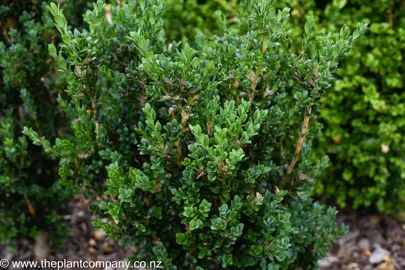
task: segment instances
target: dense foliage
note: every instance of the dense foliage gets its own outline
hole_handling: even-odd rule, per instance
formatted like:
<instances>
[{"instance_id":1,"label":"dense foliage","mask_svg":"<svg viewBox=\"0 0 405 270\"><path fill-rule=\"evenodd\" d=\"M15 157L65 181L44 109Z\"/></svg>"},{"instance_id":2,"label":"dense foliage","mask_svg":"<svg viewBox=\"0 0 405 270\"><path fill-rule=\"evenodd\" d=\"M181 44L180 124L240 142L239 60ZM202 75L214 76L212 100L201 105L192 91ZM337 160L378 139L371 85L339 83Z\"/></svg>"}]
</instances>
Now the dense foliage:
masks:
<instances>
[{"instance_id":1,"label":"dense foliage","mask_svg":"<svg viewBox=\"0 0 405 270\"><path fill-rule=\"evenodd\" d=\"M64 225L60 216L66 210L66 201L71 195L71 191L61 188L58 182L57 161L45 154L42 148L31 143L22 133L23 126L34 128L40 137L44 136L53 142L57 136L68 135L66 116L58 109L57 96L64 95L65 77L56 75L57 69L56 62L50 58L47 48L48 44L59 42L60 36L47 9L48 1L9 1L0 4L0 109L0 197L0 243L23 237L35 237L40 230L52 231L52 235L57 236L64 232ZM165 34L170 38L180 38L183 29L188 25L188 31L198 24L202 25L202 16L196 3L191 2L186 5L183 1L175 0L168 3L165 17L173 23L172 31ZM83 24L82 11L92 0L75 0L66 2L63 6L68 19L73 27L79 27ZM183 9L188 21L184 20L173 13Z\"/></svg>"},{"instance_id":2,"label":"dense foliage","mask_svg":"<svg viewBox=\"0 0 405 270\"><path fill-rule=\"evenodd\" d=\"M184 40L190 43L194 41L194 38L200 31L206 35L218 34L223 29L223 25L221 22L219 17L215 15L216 10L221 10L224 14L231 22L235 22L235 18L236 6L238 1L234 0L220 0L212 1L190 0L185 1L183 0L165 0L165 8L162 15L164 19L164 27L167 40Z\"/></svg>"},{"instance_id":3,"label":"dense foliage","mask_svg":"<svg viewBox=\"0 0 405 270\"><path fill-rule=\"evenodd\" d=\"M47 50L48 44L57 40L59 35L55 30L52 16L47 10L47 1L8 1L8 4L0 4L0 161L0 242L23 237L34 237L40 230L51 231L54 236L59 235L64 228L61 215L66 207L70 192L63 190L57 182L58 177L57 172L58 163L45 154L41 147L33 145L22 133L23 126L34 127L40 136L44 136L52 141L62 132L66 121L58 109L57 94L63 86L55 76L56 70L56 62L50 59ZM69 12L70 21L74 24L79 23L73 12ZM73 11L72 6L68 4L67 10ZM69 4L78 4L79 0L74 3Z\"/></svg>"},{"instance_id":4,"label":"dense foliage","mask_svg":"<svg viewBox=\"0 0 405 270\"><path fill-rule=\"evenodd\" d=\"M324 124L324 131L316 148L320 155L328 154L331 160L331 165L317 186L316 193L322 196L333 195L342 208L348 203L356 208L360 206L376 206L380 212L397 213L404 210L405 202L405 142L403 134L405 133L405 93L402 89L404 85L404 60L405 22L403 18L405 7L400 1L368 1L368 5L362 1L336 1L332 4L328 4L319 18L323 29L333 29L345 23L352 27L359 21L369 23L370 28L367 34L355 47L343 64L337 75L338 79L333 90L328 92L322 101L321 119Z\"/></svg>"},{"instance_id":5,"label":"dense foliage","mask_svg":"<svg viewBox=\"0 0 405 270\"><path fill-rule=\"evenodd\" d=\"M167 269L213 269L217 267L245 269L312 269L325 253L331 242L344 233L345 227L336 228L334 221L336 210L315 203L308 196L309 188L327 162L325 158L310 162L311 143L320 128L318 121L319 101L331 83L339 60L347 54L353 41L362 35L364 26L358 25L352 36L346 26L336 35L314 36L315 21L311 16L305 25L301 54L295 54L286 26L289 9L276 10L265 0L255 2L247 1L240 4L238 17L230 25L224 13L216 12L224 31L214 36L197 35L193 44L171 42L166 40L162 15L166 6L161 1L143 1L105 7L100 0L84 17L89 29L70 31L61 9L52 3L50 9L63 40L59 52L53 44L49 46L49 53L57 59L59 68L68 79L67 99L60 99L61 105L72 119L73 136L57 140L54 147L30 128L25 131L30 138L60 160L59 172L64 184L72 186L76 183L99 196L98 214L110 218L108 222L99 221L94 224L126 246L136 245L140 250L133 258L163 261ZM107 191L103 194L107 178Z\"/></svg>"}]
</instances>

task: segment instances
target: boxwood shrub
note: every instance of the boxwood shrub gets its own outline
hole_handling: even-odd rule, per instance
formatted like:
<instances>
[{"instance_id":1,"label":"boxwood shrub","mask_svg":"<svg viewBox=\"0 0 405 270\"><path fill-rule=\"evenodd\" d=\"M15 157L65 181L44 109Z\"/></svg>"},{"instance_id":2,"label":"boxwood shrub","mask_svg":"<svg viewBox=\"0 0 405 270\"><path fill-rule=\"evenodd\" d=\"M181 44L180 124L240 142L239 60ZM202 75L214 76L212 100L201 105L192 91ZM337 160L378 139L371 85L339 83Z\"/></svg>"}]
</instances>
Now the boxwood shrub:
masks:
<instances>
[{"instance_id":1,"label":"boxwood shrub","mask_svg":"<svg viewBox=\"0 0 405 270\"><path fill-rule=\"evenodd\" d=\"M312 184L328 161L324 158L311 162L311 143L320 128L318 117L320 110L319 101L331 85L338 63L351 49L352 42L362 35L365 26L359 24L352 35L346 26L333 35L315 36L315 18L309 17L305 25L301 54L295 54L287 26L289 9L275 10L267 0L255 1L241 1L237 18L231 24L222 12L215 13L223 28L216 36L198 34L192 44L167 40L162 17L166 5L161 1L142 1L106 7L100 0L84 17L89 29L70 31L60 8L52 3L49 8L64 42L57 48L51 44L48 51L57 61L62 74L68 78L67 99L61 99L60 104L72 119L73 136L56 140L54 146L28 127L24 133L60 160L59 174L65 184L80 186L100 200L94 209L102 218L94 224L125 246L136 246L138 250L132 259L161 260L166 269L313 269L326 252L331 242L344 233L345 227L337 228L334 221L336 210L319 204L308 197Z\"/></svg>"},{"instance_id":2,"label":"boxwood shrub","mask_svg":"<svg viewBox=\"0 0 405 270\"><path fill-rule=\"evenodd\" d=\"M23 126L34 128L39 136L44 136L54 143L56 136L69 135L68 118L58 107L57 97L64 94L66 79L61 75L56 77L57 68L56 62L48 55L47 44L59 42L60 36L47 8L48 1L12 1L0 4L1 23L0 48L0 193L0 242L4 243L26 237L35 237L41 229L51 232L55 239L66 231L61 216L65 212L67 200L71 195L71 189L62 188L58 182L58 162L44 152L42 148L30 142L22 133ZM183 34L188 38L196 33L191 26L187 27L188 35L181 31L186 25L202 25L202 15L197 4L186 4L179 0L174 0L169 3L165 15L167 22L172 21L171 32L165 33L170 38L179 38ZM71 28L83 25L83 11L93 0L75 0L66 2L63 7ZM183 15L187 14L188 22L172 14L179 9L184 9ZM80 188L75 188L74 191L79 192Z\"/></svg>"}]
</instances>

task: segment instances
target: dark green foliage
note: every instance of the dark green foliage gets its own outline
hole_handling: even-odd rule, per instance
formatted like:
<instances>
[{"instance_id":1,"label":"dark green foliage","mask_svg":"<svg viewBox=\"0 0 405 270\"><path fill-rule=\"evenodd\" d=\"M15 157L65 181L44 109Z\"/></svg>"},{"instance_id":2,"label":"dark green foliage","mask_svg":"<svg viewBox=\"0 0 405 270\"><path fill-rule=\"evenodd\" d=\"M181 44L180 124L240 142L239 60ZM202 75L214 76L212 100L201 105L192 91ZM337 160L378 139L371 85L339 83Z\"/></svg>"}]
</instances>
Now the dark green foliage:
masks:
<instances>
[{"instance_id":1,"label":"dark green foliage","mask_svg":"<svg viewBox=\"0 0 405 270\"><path fill-rule=\"evenodd\" d=\"M32 145L21 132L24 126L33 127L39 135L48 138L52 141L63 131L65 120L58 108L58 104L56 99L57 93L64 86L55 78L56 68L55 61L50 58L47 51L48 44L58 39L59 34L54 28L54 23L50 13L46 9L47 1L9 1L9 4L0 4L0 21L1 25L0 44L0 195L0 242L4 242L22 237L34 237L40 230L51 231L56 236L61 234L64 229L64 224L61 219L61 215L66 207L66 202L69 197L70 192L65 191L57 182L57 161L50 158L44 152L40 146Z\"/></svg>"},{"instance_id":2,"label":"dark green foliage","mask_svg":"<svg viewBox=\"0 0 405 270\"><path fill-rule=\"evenodd\" d=\"M166 269L314 269L318 259L323 257L330 243L345 232L345 227L337 228L334 222L335 210L315 203L307 196L315 178L326 164L327 159L310 162L311 142L319 130L319 100L330 85L339 60L347 54L354 39L346 26L335 36L314 36L315 19L309 17L305 27L301 54L294 54L286 25L289 9L275 11L267 1L241 3L238 19L231 26L223 13L216 13L224 31L217 36L197 36L192 47L186 43L167 42L164 37L162 14L165 8L161 1L131 1L129 5L112 6L109 12L100 1L84 16L89 30L71 32L60 9L53 4L49 7L63 40L59 53L53 44L49 48L50 54L57 59L59 68L68 79L68 99L59 102L72 119L73 137L57 140L54 147L29 128L24 132L60 160L60 174L65 184L72 186L76 183L101 196L106 181L107 189L96 211L102 216L109 218L109 222L96 221L95 225L126 246L137 246L141 252L134 254L134 259L162 260ZM360 35L364 26L358 25Z\"/></svg>"}]
</instances>

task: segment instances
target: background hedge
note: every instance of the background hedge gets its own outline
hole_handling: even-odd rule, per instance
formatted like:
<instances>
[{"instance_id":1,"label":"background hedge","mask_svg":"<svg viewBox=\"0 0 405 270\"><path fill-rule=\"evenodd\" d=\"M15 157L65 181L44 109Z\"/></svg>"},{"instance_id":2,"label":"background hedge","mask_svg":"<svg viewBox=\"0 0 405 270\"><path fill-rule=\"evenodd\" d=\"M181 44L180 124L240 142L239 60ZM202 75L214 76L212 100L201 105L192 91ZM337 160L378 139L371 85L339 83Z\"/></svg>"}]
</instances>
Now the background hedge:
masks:
<instances>
[{"instance_id":1,"label":"background hedge","mask_svg":"<svg viewBox=\"0 0 405 270\"><path fill-rule=\"evenodd\" d=\"M323 30L334 30L344 23L352 27L359 21L370 24L366 35L343 62L333 91L328 92L322 101L323 107L321 117L325 127L317 147L318 153L329 155L331 165L317 186L316 195L327 197L334 196L341 207L348 205L356 208L360 206L372 206L385 213L401 213L405 206L405 132L405 106L404 75L405 7L402 1L334 1L327 4L323 12L318 14Z\"/></svg>"}]
</instances>

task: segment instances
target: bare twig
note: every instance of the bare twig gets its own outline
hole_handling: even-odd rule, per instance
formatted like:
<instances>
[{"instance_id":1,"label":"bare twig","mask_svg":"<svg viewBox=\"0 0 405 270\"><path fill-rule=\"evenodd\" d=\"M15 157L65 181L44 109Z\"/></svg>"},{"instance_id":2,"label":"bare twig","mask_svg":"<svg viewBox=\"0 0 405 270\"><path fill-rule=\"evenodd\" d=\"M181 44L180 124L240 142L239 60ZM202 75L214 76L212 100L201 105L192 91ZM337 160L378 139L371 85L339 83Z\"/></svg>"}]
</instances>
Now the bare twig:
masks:
<instances>
[{"instance_id":1,"label":"bare twig","mask_svg":"<svg viewBox=\"0 0 405 270\"><path fill-rule=\"evenodd\" d=\"M144 195L144 201L147 207L149 208L151 203L150 202L150 196L149 192L145 192Z\"/></svg>"},{"instance_id":2,"label":"bare twig","mask_svg":"<svg viewBox=\"0 0 405 270\"><path fill-rule=\"evenodd\" d=\"M28 212L33 216L36 214L36 210L33 206L31 202L26 194L24 194L24 198L26 202L28 208Z\"/></svg>"},{"instance_id":3,"label":"bare twig","mask_svg":"<svg viewBox=\"0 0 405 270\"><path fill-rule=\"evenodd\" d=\"M282 178L284 174L284 169L283 171L285 159L285 150L283 148L283 144L281 141L280 147L281 159L280 166L281 164L280 169L279 175L280 173L280 178Z\"/></svg>"},{"instance_id":4,"label":"bare twig","mask_svg":"<svg viewBox=\"0 0 405 270\"><path fill-rule=\"evenodd\" d=\"M248 167L252 168L254 167L255 161L255 154L253 150L254 149L250 149L249 154L250 162L250 166ZM250 187L250 196L255 196L255 189L254 187Z\"/></svg>"},{"instance_id":5,"label":"bare twig","mask_svg":"<svg viewBox=\"0 0 405 270\"><path fill-rule=\"evenodd\" d=\"M302 148L303 142L306 134L308 130L308 128L310 116L309 117L310 111L305 111L302 125L300 134L298 140L295 150L295 151L291 160L289 167L288 166L286 177L288 177L292 173L297 161L298 161Z\"/></svg>"}]
</instances>

